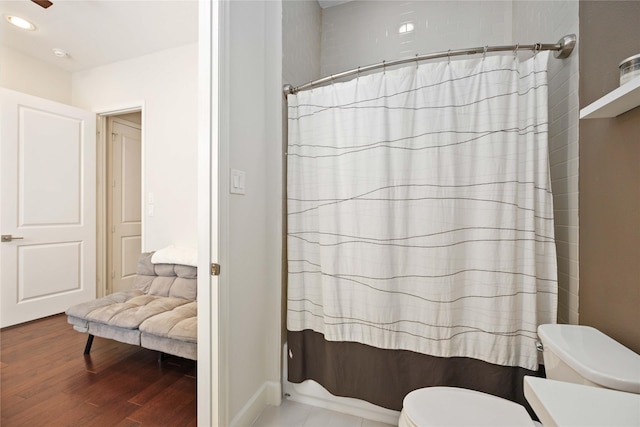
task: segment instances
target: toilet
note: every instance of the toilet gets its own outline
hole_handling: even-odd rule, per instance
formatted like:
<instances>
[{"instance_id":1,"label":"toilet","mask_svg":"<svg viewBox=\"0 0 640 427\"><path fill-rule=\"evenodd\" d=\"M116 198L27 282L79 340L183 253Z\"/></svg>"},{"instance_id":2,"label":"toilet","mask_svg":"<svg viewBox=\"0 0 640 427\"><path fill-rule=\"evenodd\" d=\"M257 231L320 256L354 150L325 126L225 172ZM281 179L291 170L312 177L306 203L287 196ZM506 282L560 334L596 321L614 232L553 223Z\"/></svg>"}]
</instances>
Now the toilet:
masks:
<instances>
[{"instance_id":1,"label":"toilet","mask_svg":"<svg viewBox=\"0 0 640 427\"><path fill-rule=\"evenodd\" d=\"M547 324L538 326L538 334L542 343L546 375L548 379L587 385L640 394L640 356L596 329L587 326ZM530 418L524 407L508 400L484 393L455 387L428 387L413 391L405 396L399 422L399 427L462 426L542 426Z\"/></svg>"},{"instance_id":2,"label":"toilet","mask_svg":"<svg viewBox=\"0 0 640 427\"><path fill-rule=\"evenodd\" d=\"M640 356L636 353L594 328L588 326L559 324L547 324L538 326L538 334L543 346L543 356L547 378L562 381L640 394Z\"/></svg>"},{"instance_id":3,"label":"toilet","mask_svg":"<svg viewBox=\"0 0 640 427\"><path fill-rule=\"evenodd\" d=\"M532 420L523 406L508 400L485 393L456 387L428 387L412 391L404 399L399 421L399 427L426 427L430 426L451 427L485 426L504 427L533 427L542 425Z\"/></svg>"}]
</instances>

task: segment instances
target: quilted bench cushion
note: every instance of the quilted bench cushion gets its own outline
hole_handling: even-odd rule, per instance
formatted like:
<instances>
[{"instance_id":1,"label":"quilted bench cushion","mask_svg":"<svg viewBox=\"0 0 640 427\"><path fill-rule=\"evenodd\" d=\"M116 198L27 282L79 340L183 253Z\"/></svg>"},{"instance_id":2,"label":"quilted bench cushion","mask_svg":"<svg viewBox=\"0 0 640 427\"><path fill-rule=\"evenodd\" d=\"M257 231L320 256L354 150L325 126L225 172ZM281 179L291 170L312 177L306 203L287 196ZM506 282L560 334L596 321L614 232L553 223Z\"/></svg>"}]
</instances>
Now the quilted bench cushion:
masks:
<instances>
[{"instance_id":1,"label":"quilted bench cushion","mask_svg":"<svg viewBox=\"0 0 640 427\"><path fill-rule=\"evenodd\" d=\"M66 313L69 318L69 323L84 328L88 327L89 320L87 317L89 314L98 310L103 310L112 305L117 304L122 304L134 297L142 295L144 294L138 290L130 290L114 293L98 299L75 305L66 310Z\"/></svg>"},{"instance_id":2,"label":"quilted bench cushion","mask_svg":"<svg viewBox=\"0 0 640 427\"><path fill-rule=\"evenodd\" d=\"M165 338L194 343L197 343L197 302L194 301L174 308L173 309L149 318L142 323L139 328L143 334L149 334Z\"/></svg>"},{"instance_id":3,"label":"quilted bench cushion","mask_svg":"<svg viewBox=\"0 0 640 427\"><path fill-rule=\"evenodd\" d=\"M151 295L180 298L190 300L196 300L197 296L197 268L189 266L173 264L153 264L151 260L153 253L143 253L140 258L137 267L137 274L134 284L134 288Z\"/></svg>"},{"instance_id":4,"label":"quilted bench cushion","mask_svg":"<svg viewBox=\"0 0 640 427\"><path fill-rule=\"evenodd\" d=\"M146 320L152 317L190 302L182 298L162 297L154 295L146 295L142 294L131 298L125 302L112 304L92 311L86 315L86 320L110 325L110 326L128 329L133 329L137 328Z\"/></svg>"}]
</instances>

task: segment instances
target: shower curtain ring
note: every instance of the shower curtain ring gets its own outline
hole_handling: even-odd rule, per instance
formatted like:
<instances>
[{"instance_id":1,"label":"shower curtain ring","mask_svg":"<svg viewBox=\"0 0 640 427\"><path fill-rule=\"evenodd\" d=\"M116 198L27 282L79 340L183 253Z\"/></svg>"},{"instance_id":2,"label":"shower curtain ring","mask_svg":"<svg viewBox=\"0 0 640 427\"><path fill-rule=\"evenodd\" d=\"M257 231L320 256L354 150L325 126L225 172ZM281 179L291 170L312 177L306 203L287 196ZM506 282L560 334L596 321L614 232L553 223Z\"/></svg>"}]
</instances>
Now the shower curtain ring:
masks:
<instances>
[{"instance_id":1,"label":"shower curtain ring","mask_svg":"<svg viewBox=\"0 0 640 427\"><path fill-rule=\"evenodd\" d=\"M447 53L448 64L450 64L451 58L451 49L449 49Z\"/></svg>"},{"instance_id":2,"label":"shower curtain ring","mask_svg":"<svg viewBox=\"0 0 640 427\"><path fill-rule=\"evenodd\" d=\"M384 60L382 61L383 67L383 74L387 75L386 74L386 61Z\"/></svg>"},{"instance_id":3,"label":"shower curtain ring","mask_svg":"<svg viewBox=\"0 0 640 427\"><path fill-rule=\"evenodd\" d=\"M358 66L357 71L357 80L359 80L360 74L360 66Z\"/></svg>"},{"instance_id":4,"label":"shower curtain ring","mask_svg":"<svg viewBox=\"0 0 640 427\"><path fill-rule=\"evenodd\" d=\"M483 61L486 57L486 56L488 49L488 45L485 45L483 51Z\"/></svg>"},{"instance_id":5,"label":"shower curtain ring","mask_svg":"<svg viewBox=\"0 0 640 427\"><path fill-rule=\"evenodd\" d=\"M519 47L519 43L518 42L515 46L513 53L515 59L516 56L517 57Z\"/></svg>"},{"instance_id":6,"label":"shower curtain ring","mask_svg":"<svg viewBox=\"0 0 640 427\"><path fill-rule=\"evenodd\" d=\"M534 46L533 53L534 51L533 55L535 58L537 54L541 49L541 44L539 43L535 43Z\"/></svg>"},{"instance_id":7,"label":"shower curtain ring","mask_svg":"<svg viewBox=\"0 0 640 427\"><path fill-rule=\"evenodd\" d=\"M420 68L419 67L418 54L415 55L416 59L416 69Z\"/></svg>"}]
</instances>

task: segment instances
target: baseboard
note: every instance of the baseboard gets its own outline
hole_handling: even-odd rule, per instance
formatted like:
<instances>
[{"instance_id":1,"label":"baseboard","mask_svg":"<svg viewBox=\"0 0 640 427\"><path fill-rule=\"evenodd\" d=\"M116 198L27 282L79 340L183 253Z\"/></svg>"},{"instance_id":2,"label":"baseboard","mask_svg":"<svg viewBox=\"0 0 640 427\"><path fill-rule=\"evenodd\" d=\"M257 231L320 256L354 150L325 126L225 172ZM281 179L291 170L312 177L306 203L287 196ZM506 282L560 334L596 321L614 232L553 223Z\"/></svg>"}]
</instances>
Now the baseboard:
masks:
<instances>
[{"instance_id":1,"label":"baseboard","mask_svg":"<svg viewBox=\"0 0 640 427\"><path fill-rule=\"evenodd\" d=\"M282 390L282 386L280 382L273 381L269 381L265 383L267 395L267 405L276 406L281 406L283 394Z\"/></svg>"},{"instance_id":2,"label":"baseboard","mask_svg":"<svg viewBox=\"0 0 640 427\"><path fill-rule=\"evenodd\" d=\"M282 394L281 384L279 382L271 381L266 381L247 402L233 419L230 423L230 427L250 427L256 420L267 405L279 406L281 404Z\"/></svg>"}]
</instances>

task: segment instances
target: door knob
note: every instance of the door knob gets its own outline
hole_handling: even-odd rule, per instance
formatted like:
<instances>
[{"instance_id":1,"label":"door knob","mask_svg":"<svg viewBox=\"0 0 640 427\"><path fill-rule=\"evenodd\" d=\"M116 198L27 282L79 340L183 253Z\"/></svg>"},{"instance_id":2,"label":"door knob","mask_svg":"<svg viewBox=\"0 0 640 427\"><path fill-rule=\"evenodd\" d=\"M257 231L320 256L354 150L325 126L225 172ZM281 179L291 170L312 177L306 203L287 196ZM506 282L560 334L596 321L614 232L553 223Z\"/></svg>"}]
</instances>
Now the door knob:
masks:
<instances>
[{"instance_id":1,"label":"door knob","mask_svg":"<svg viewBox=\"0 0 640 427\"><path fill-rule=\"evenodd\" d=\"M23 239L23 237L19 237L13 236L9 234L10 235L1 235L1 242L11 242L12 240L16 240Z\"/></svg>"}]
</instances>

